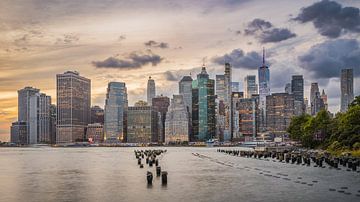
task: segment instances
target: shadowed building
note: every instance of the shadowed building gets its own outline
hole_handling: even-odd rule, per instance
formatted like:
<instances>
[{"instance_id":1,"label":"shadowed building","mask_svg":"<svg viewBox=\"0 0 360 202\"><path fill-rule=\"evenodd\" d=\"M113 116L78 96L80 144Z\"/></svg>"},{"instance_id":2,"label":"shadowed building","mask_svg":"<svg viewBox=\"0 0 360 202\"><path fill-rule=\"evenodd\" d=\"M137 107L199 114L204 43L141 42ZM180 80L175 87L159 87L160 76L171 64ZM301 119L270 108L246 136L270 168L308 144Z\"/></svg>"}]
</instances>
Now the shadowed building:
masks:
<instances>
[{"instance_id":1,"label":"shadowed building","mask_svg":"<svg viewBox=\"0 0 360 202\"><path fill-rule=\"evenodd\" d=\"M304 80L302 75L294 75L292 76L291 87L291 94L295 95L294 96L294 102L295 112L294 112L297 116L302 114L305 112L304 95Z\"/></svg>"},{"instance_id":2,"label":"shadowed building","mask_svg":"<svg viewBox=\"0 0 360 202\"><path fill-rule=\"evenodd\" d=\"M99 123L104 124L104 109L100 108L102 107L97 106L93 106L92 108L91 106L91 122L89 123Z\"/></svg>"},{"instance_id":3,"label":"shadowed building","mask_svg":"<svg viewBox=\"0 0 360 202\"><path fill-rule=\"evenodd\" d=\"M160 115L159 120L159 127L158 125L159 133L158 142L164 142L165 140L165 124L166 114L168 110L168 108L170 104L170 100L168 97L164 96L161 95L152 99L152 104L153 110L157 111L159 114Z\"/></svg>"},{"instance_id":4,"label":"shadowed building","mask_svg":"<svg viewBox=\"0 0 360 202\"><path fill-rule=\"evenodd\" d=\"M151 107L152 103L152 99L156 97L156 91L155 82L151 77L151 75L148 80L147 87L147 101L148 105L150 105Z\"/></svg>"},{"instance_id":5,"label":"shadowed building","mask_svg":"<svg viewBox=\"0 0 360 202\"><path fill-rule=\"evenodd\" d=\"M354 99L354 94L353 89L354 91L353 73L353 69L342 69L341 72L341 107L340 111L343 112L347 111L348 107L348 106Z\"/></svg>"},{"instance_id":6,"label":"shadowed building","mask_svg":"<svg viewBox=\"0 0 360 202\"><path fill-rule=\"evenodd\" d=\"M17 122L13 122L11 126L11 132L10 141L11 143L20 144L28 144L28 141L27 122L23 121L19 121Z\"/></svg>"},{"instance_id":7,"label":"shadowed building","mask_svg":"<svg viewBox=\"0 0 360 202\"><path fill-rule=\"evenodd\" d=\"M88 124L86 132L86 140L90 142L97 143L103 142L104 138L104 132L103 125L99 123L91 123L93 124Z\"/></svg>"},{"instance_id":8,"label":"shadowed building","mask_svg":"<svg viewBox=\"0 0 360 202\"><path fill-rule=\"evenodd\" d=\"M85 137L85 129L90 121L91 92L91 83L90 79L80 76L78 72L74 71L68 71L62 74L57 74L57 122L56 141L58 144L65 143L72 143L78 141L82 141Z\"/></svg>"}]
</instances>

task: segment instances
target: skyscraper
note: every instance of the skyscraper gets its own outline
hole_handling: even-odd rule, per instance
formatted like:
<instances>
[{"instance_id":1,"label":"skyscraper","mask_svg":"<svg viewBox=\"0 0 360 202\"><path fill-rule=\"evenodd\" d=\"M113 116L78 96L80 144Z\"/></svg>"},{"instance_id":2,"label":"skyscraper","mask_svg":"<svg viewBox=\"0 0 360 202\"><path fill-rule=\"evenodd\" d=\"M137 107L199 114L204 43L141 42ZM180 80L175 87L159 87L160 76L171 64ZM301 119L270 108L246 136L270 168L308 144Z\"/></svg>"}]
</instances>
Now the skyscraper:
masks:
<instances>
[{"instance_id":1,"label":"skyscraper","mask_svg":"<svg viewBox=\"0 0 360 202\"><path fill-rule=\"evenodd\" d=\"M21 128L25 122L26 126L26 130L27 134L25 138L22 139L22 144L26 144L49 143L50 141L50 113L51 97L43 93L40 93L40 90L35 88L30 87L26 87L18 91L18 121L22 123ZM26 143L24 141L26 139Z\"/></svg>"},{"instance_id":2,"label":"skyscraper","mask_svg":"<svg viewBox=\"0 0 360 202\"><path fill-rule=\"evenodd\" d=\"M254 94L258 94L258 85L256 83L256 76L254 75L247 75L244 79L244 97L247 98L252 98L250 97Z\"/></svg>"},{"instance_id":3,"label":"skyscraper","mask_svg":"<svg viewBox=\"0 0 360 202\"><path fill-rule=\"evenodd\" d=\"M320 93L321 92L315 92L315 96L312 103L311 108L311 113L312 115L316 115L320 110L325 109L325 105L324 101L321 96Z\"/></svg>"},{"instance_id":4,"label":"skyscraper","mask_svg":"<svg viewBox=\"0 0 360 202\"><path fill-rule=\"evenodd\" d=\"M326 94L324 89L323 88L322 92L321 96L320 96L324 104L325 111L326 110L328 110L328 99L327 94Z\"/></svg>"},{"instance_id":5,"label":"skyscraper","mask_svg":"<svg viewBox=\"0 0 360 202\"><path fill-rule=\"evenodd\" d=\"M166 115L165 130L165 141L167 144L172 143L177 143L188 142L189 140L189 114L188 112L182 95L173 95L169 109Z\"/></svg>"},{"instance_id":6,"label":"skyscraper","mask_svg":"<svg viewBox=\"0 0 360 202\"><path fill-rule=\"evenodd\" d=\"M220 139L220 141L227 141L231 140L231 85L231 67L229 63L225 63L225 71L224 75L216 75L216 93L217 97L216 102L218 107L217 108L217 121L218 135Z\"/></svg>"},{"instance_id":7,"label":"skyscraper","mask_svg":"<svg viewBox=\"0 0 360 202\"><path fill-rule=\"evenodd\" d=\"M184 76L179 83L179 94L183 96L183 99L186 106L189 112L191 113L192 109L192 84L193 78L192 80L191 76Z\"/></svg>"},{"instance_id":8,"label":"skyscraper","mask_svg":"<svg viewBox=\"0 0 360 202\"><path fill-rule=\"evenodd\" d=\"M159 127L158 125L159 133L158 142L164 142L165 140L165 124L166 114L168 110L168 108L170 104L170 100L168 97L164 96L161 95L152 99L152 104L153 110L154 110L159 113L160 117L159 118Z\"/></svg>"},{"instance_id":9,"label":"skyscraper","mask_svg":"<svg viewBox=\"0 0 360 202\"><path fill-rule=\"evenodd\" d=\"M152 103L152 99L156 96L156 91L155 82L151 77L151 75L148 80L147 87L147 102L151 107Z\"/></svg>"},{"instance_id":10,"label":"skyscraper","mask_svg":"<svg viewBox=\"0 0 360 202\"><path fill-rule=\"evenodd\" d=\"M295 111L295 115L300 115L304 113L305 112L304 95L304 80L302 75L294 75L292 76L291 87L291 92L294 96L294 103Z\"/></svg>"},{"instance_id":11,"label":"skyscraper","mask_svg":"<svg viewBox=\"0 0 360 202\"><path fill-rule=\"evenodd\" d=\"M340 111L343 112L347 111L348 107L348 106L354 99L354 95L353 88L354 90L353 73L353 69L342 69L341 72L341 107Z\"/></svg>"},{"instance_id":12,"label":"skyscraper","mask_svg":"<svg viewBox=\"0 0 360 202\"><path fill-rule=\"evenodd\" d=\"M261 132L266 131L266 98L269 94L270 96L270 74L269 67L265 65L265 48L263 51L263 63L261 67L260 66L258 71L259 83L259 107L260 111L259 116L259 129Z\"/></svg>"},{"instance_id":13,"label":"skyscraper","mask_svg":"<svg viewBox=\"0 0 360 202\"><path fill-rule=\"evenodd\" d=\"M271 95L267 96L267 130L277 135L281 135L285 134L287 129L290 125L291 119L294 115L294 96L293 94L283 93L274 93Z\"/></svg>"},{"instance_id":14,"label":"skyscraper","mask_svg":"<svg viewBox=\"0 0 360 202\"><path fill-rule=\"evenodd\" d=\"M232 115L232 141L236 141L240 140L241 136L240 135L239 118L239 112L237 109L239 100L243 98L244 94L243 92L232 92L232 103L231 107Z\"/></svg>"},{"instance_id":15,"label":"skyscraper","mask_svg":"<svg viewBox=\"0 0 360 202\"><path fill-rule=\"evenodd\" d=\"M128 112L127 133L127 143L145 143L158 142L158 112L152 109L152 106L148 106L146 102L142 101L137 103L133 106L128 108Z\"/></svg>"},{"instance_id":16,"label":"skyscraper","mask_svg":"<svg viewBox=\"0 0 360 202\"><path fill-rule=\"evenodd\" d=\"M243 140L247 141L251 141L255 140L257 133L259 129L258 121L259 117L258 98L259 97L252 97L250 98L244 98L240 99L237 103L237 109L239 116L239 129L240 137L244 139Z\"/></svg>"},{"instance_id":17,"label":"skyscraper","mask_svg":"<svg viewBox=\"0 0 360 202\"><path fill-rule=\"evenodd\" d=\"M231 82L231 91L234 92L239 92L240 90L240 83L238 82Z\"/></svg>"},{"instance_id":18,"label":"skyscraper","mask_svg":"<svg viewBox=\"0 0 360 202\"><path fill-rule=\"evenodd\" d=\"M57 122L56 143L70 143L78 141L83 141L85 134L85 129L90 121L91 92L91 83L90 79L80 76L78 72L74 71L67 71L62 74L57 74Z\"/></svg>"},{"instance_id":19,"label":"skyscraper","mask_svg":"<svg viewBox=\"0 0 360 202\"><path fill-rule=\"evenodd\" d=\"M215 134L216 123L215 116L215 107L214 80L210 79L206 71L205 65L204 65L200 74L197 75L197 79L193 81L192 86L192 132L191 141L206 141L209 139L214 138Z\"/></svg>"},{"instance_id":20,"label":"skyscraper","mask_svg":"<svg viewBox=\"0 0 360 202\"><path fill-rule=\"evenodd\" d=\"M123 82L110 82L108 85L105 103L104 126L104 139L108 142L122 142L126 140L126 133L127 125L126 127L127 115L128 106L127 91L126 84Z\"/></svg>"},{"instance_id":21,"label":"skyscraper","mask_svg":"<svg viewBox=\"0 0 360 202\"><path fill-rule=\"evenodd\" d=\"M312 110L311 111L311 115L315 115L317 112L318 107L315 106L315 102L318 102L314 99L316 99L321 96L317 96L318 93L320 95L318 84L319 83L311 83L310 96L310 106Z\"/></svg>"}]
</instances>

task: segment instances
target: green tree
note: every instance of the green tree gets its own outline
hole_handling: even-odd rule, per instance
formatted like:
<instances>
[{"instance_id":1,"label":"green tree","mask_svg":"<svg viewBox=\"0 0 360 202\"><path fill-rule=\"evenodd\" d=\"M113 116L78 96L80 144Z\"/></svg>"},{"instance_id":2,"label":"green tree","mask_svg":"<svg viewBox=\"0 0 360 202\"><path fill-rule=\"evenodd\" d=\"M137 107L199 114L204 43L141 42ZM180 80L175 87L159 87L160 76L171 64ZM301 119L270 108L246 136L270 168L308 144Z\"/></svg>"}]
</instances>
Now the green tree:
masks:
<instances>
[{"instance_id":1,"label":"green tree","mask_svg":"<svg viewBox=\"0 0 360 202\"><path fill-rule=\"evenodd\" d=\"M350 107L356 106L360 106L360 96L356 96L355 98L349 106Z\"/></svg>"},{"instance_id":2,"label":"green tree","mask_svg":"<svg viewBox=\"0 0 360 202\"><path fill-rule=\"evenodd\" d=\"M287 130L287 131L290 135L290 138L293 140L300 141L302 136L304 133L303 128L305 124L311 117L311 116L307 114L305 114L298 116L294 116L291 120L289 127Z\"/></svg>"}]
</instances>

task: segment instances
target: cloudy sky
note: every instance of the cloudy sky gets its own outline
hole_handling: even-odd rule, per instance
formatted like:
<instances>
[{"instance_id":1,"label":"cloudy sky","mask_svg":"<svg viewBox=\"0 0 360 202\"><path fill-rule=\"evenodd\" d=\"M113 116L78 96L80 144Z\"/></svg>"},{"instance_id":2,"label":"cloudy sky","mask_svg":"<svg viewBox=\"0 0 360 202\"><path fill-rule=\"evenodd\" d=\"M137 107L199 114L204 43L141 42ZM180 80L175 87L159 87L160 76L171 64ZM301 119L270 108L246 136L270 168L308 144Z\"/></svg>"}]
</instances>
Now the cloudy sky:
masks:
<instances>
[{"instance_id":1,"label":"cloudy sky","mask_svg":"<svg viewBox=\"0 0 360 202\"><path fill-rule=\"evenodd\" d=\"M111 81L125 81L128 88L130 105L140 99L146 99L145 89L148 76L152 76L156 80L157 93L169 96L178 93L177 83L181 76L191 74L195 77L204 60L211 76L222 73L224 61L232 63L233 68L233 80L242 82L245 75L252 74L257 75L257 69L261 62L261 53L263 46L267 51L267 62L270 66L271 92L282 92L286 83L290 82L292 74L303 74L305 79L305 96L309 96L309 84L316 81L329 97L329 107L332 112L339 111L340 93L339 73L341 68L353 68L355 76L355 94L360 94L360 18L359 13L360 1L356 0L321 1L307 0L298 1L278 0L211 0L197 1L143 0L133 1L111 0L78 0L74 1L58 0L0 0L0 140L8 140L10 123L17 120L17 90L27 86L33 86L52 96L52 102L56 104L55 93L55 75L68 70L75 70L92 80L92 104L103 106L107 83Z\"/></svg>"}]
</instances>

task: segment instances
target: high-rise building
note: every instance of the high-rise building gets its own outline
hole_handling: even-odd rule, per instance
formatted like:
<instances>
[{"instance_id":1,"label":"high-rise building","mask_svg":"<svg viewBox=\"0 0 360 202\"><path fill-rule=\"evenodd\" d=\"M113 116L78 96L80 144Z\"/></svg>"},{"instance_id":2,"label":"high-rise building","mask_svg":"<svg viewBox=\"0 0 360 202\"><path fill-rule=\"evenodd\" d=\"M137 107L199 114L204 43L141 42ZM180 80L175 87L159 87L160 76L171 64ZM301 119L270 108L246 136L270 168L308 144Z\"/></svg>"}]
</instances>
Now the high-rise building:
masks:
<instances>
[{"instance_id":1,"label":"high-rise building","mask_svg":"<svg viewBox=\"0 0 360 202\"><path fill-rule=\"evenodd\" d=\"M201 73L197 75L197 79L193 81L192 86L192 128L191 141L206 141L215 137L216 122L215 117L215 99L214 84L215 84L214 80L210 79L208 74L207 74L205 66L203 65Z\"/></svg>"},{"instance_id":2,"label":"high-rise building","mask_svg":"<svg viewBox=\"0 0 360 202\"><path fill-rule=\"evenodd\" d=\"M304 97L304 80L302 75L294 75L292 76L291 87L291 92L294 96L294 99L295 115L298 115L297 116L302 114L305 112Z\"/></svg>"},{"instance_id":3,"label":"high-rise building","mask_svg":"<svg viewBox=\"0 0 360 202\"><path fill-rule=\"evenodd\" d=\"M191 76L184 76L179 83L179 94L183 96L184 102L187 108L189 113L191 113L192 109L192 84L193 78L192 80Z\"/></svg>"},{"instance_id":4,"label":"high-rise building","mask_svg":"<svg viewBox=\"0 0 360 202\"><path fill-rule=\"evenodd\" d=\"M322 92L321 96L320 96L324 104L325 111L326 110L328 110L328 98L327 94L326 94L324 89L323 88Z\"/></svg>"},{"instance_id":5,"label":"high-rise building","mask_svg":"<svg viewBox=\"0 0 360 202\"><path fill-rule=\"evenodd\" d=\"M254 75L247 75L244 79L244 97L247 98L252 98L250 97L254 94L258 94L258 85L256 83L256 76Z\"/></svg>"},{"instance_id":6,"label":"high-rise building","mask_svg":"<svg viewBox=\"0 0 360 202\"><path fill-rule=\"evenodd\" d=\"M57 109L56 105L52 104L50 107L50 143L52 144L56 144L56 123L57 113Z\"/></svg>"},{"instance_id":7,"label":"high-rise building","mask_svg":"<svg viewBox=\"0 0 360 202\"><path fill-rule=\"evenodd\" d=\"M241 136L240 137L239 124L239 113L237 109L238 104L239 100L243 98L244 94L243 92L232 92L232 103L231 107L232 115L232 141L236 140L240 140Z\"/></svg>"},{"instance_id":8,"label":"high-rise building","mask_svg":"<svg viewBox=\"0 0 360 202\"><path fill-rule=\"evenodd\" d=\"M310 106L312 110L311 111L311 115L315 115L316 114L318 110L316 109L318 109L315 105L315 99L319 98L317 96L318 93L320 95L318 84L319 83L311 83L310 96Z\"/></svg>"},{"instance_id":9,"label":"high-rise building","mask_svg":"<svg viewBox=\"0 0 360 202\"><path fill-rule=\"evenodd\" d=\"M285 134L287 129L290 125L291 119L294 115L294 96L293 94L283 93L274 93L271 95L267 96L267 107L266 105L267 113L267 130L272 133L276 135L281 135Z\"/></svg>"},{"instance_id":10,"label":"high-rise building","mask_svg":"<svg viewBox=\"0 0 360 202\"><path fill-rule=\"evenodd\" d=\"M104 138L106 142L123 142L126 140L127 118L128 103L126 83L122 82L110 82L108 85L105 103L104 126Z\"/></svg>"},{"instance_id":11,"label":"high-rise building","mask_svg":"<svg viewBox=\"0 0 360 202\"><path fill-rule=\"evenodd\" d=\"M12 123L11 127L11 131L10 142L12 143L24 145L22 144L28 144L28 134L27 130L28 126L27 127L27 122L23 121L19 121Z\"/></svg>"},{"instance_id":12,"label":"high-rise building","mask_svg":"<svg viewBox=\"0 0 360 202\"><path fill-rule=\"evenodd\" d=\"M291 94L292 93L291 84L292 83L287 83L285 86L285 93Z\"/></svg>"},{"instance_id":13,"label":"high-rise building","mask_svg":"<svg viewBox=\"0 0 360 202\"><path fill-rule=\"evenodd\" d=\"M170 100L168 97L161 95L162 96L158 96L152 99L152 103L153 109L154 110L159 113L159 124L158 128L159 130L159 134L158 141L160 142L164 142L165 140L165 124L166 114L168 110L168 108L170 104Z\"/></svg>"},{"instance_id":14,"label":"high-rise building","mask_svg":"<svg viewBox=\"0 0 360 202\"><path fill-rule=\"evenodd\" d=\"M90 123L91 90L91 83L90 79L80 76L78 72L74 71L67 71L62 74L57 74L57 119L56 142L59 144L66 143L70 143L78 141L82 141L85 137L85 130L88 123Z\"/></svg>"},{"instance_id":15,"label":"high-rise building","mask_svg":"<svg viewBox=\"0 0 360 202\"><path fill-rule=\"evenodd\" d=\"M315 92L315 98L314 96L313 101L311 105L311 113L312 115L316 115L320 110L325 109L325 105L324 101L321 96L320 93L321 92Z\"/></svg>"},{"instance_id":16,"label":"high-rise building","mask_svg":"<svg viewBox=\"0 0 360 202\"><path fill-rule=\"evenodd\" d=\"M50 113L51 97L43 93L40 93L40 90L35 88L30 87L26 87L18 91L18 118L19 122L25 122L27 129L26 128L27 135L26 139L27 143L25 144L50 143Z\"/></svg>"},{"instance_id":17,"label":"high-rise building","mask_svg":"<svg viewBox=\"0 0 360 202\"><path fill-rule=\"evenodd\" d=\"M216 115L217 125L217 136L219 137L220 141L227 141L231 140L231 105L231 67L229 63L225 63L225 71L224 75L216 75L216 93L217 97L216 101L217 105L217 111Z\"/></svg>"},{"instance_id":18,"label":"high-rise building","mask_svg":"<svg viewBox=\"0 0 360 202\"><path fill-rule=\"evenodd\" d=\"M341 72L341 107L340 111L343 112L347 111L348 107L348 106L354 99L354 91L353 93L354 88L353 73L353 69L342 69Z\"/></svg>"},{"instance_id":19,"label":"high-rise building","mask_svg":"<svg viewBox=\"0 0 360 202\"><path fill-rule=\"evenodd\" d=\"M260 66L258 71L259 85L259 107L260 111L259 114L259 128L260 132L262 132L266 131L266 99L269 94L270 96L270 73L269 68L265 63L265 50L263 50L263 63L261 67Z\"/></svg>"},{"instance_id":20,"label":"high-rise building","mask_svg":"<svg viewBox=\"0 0 360 202\"><path fill-rule=\"evenodd\" d=\"M251 141L255 140L257 133L259 129L258 127L259 112L258 103L259 101L257 96L253 96L252 98L242 98L238 101L237 105L237 109L239 116L239 128L240 138L246 141Z\"/></svg>"},{"instance_id":21,"label":"high-rise building","mask_svg":"<svg viewBox=\"0 0 360 202\"><path fill-rule=\"evenodd\" d=\"M92 124L88 124L86 131L86 140L93 143L98 143L103 142L104 138L104 129L102 124L100 123L90 123Z\"/></svg>"},{"instance_id":22,"label":"high-rise building","mask_svg":"<svg viewBox=\"0 0 360 202\"><path fill-rule=\"evenodd\" d=\"M127 143L145 143L158 142L158 112L154 111L151 106L148 106L146 102L142 101L143 102L138 102L133 106L128 108L127 134Z\"/></svg>"},{"instance_id":23,"label":"high-rise building","mask_svg":"<svg viewBox=\"0 0 360 202\"><path fill-rule=\"evenodd\" d=\"M89 123L99 123L104 124L104 109L100 108L102 107L96 106L92 106L91 109L91 122Z\"/></svg>"},{"instance_id":24,"label":"high-rise building","mask_svg":"<svg viewBox=\"0 0 360 202\"><path fill-rule=\"evenodd\" d=\"M240 90L240 82L231 82L231 92L239 92Z\"/></svg>"},{"instance_id":25,"label":"high-rise building","mask_svg":"<svg viewBox=\"0 0 360 202\"><path fill-rule=\"evenodd\" d=\"M188 142L189 140L189 114L188 112L182 95L173 95L173 98L171 99L171 103L168 109L168 111L166 115L165 130L165 140L166 144Z\"/></svg>"},{"instance_id":26,"label":"high-rise building","mask_svg":"<svg viewBox=\"0 0 360 202\"><path fill-rule=\"evenodd\" d=\"M147 102L151 107L152 103L152 100L155 96L156 98L156 91L155 82L151 77L151 75L148 80L147 87Z\"/></svg>"}]
</instances>

